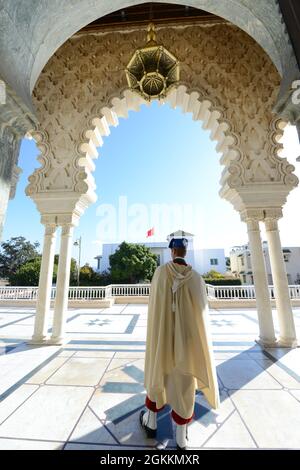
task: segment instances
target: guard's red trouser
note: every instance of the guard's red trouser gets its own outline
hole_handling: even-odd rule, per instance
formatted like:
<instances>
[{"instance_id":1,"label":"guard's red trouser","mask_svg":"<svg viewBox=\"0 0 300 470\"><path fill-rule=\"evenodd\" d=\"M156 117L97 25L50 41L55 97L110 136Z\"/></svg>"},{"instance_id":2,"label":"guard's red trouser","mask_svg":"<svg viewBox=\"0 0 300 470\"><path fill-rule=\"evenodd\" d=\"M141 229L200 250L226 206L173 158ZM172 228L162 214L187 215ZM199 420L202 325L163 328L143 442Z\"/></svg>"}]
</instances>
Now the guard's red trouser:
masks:
<instances>
[{"instance_id":1,"label":"guard's red trouser","mask_svg":"<svg viewBox=\"0 0 300 470\"><path fill-rule=\"evenodd\" d=\"M193 416L187 419L180 417L173 409L172 412L172 417L176 424L181 425L183 425L189 423L193 418ZM146 399L145 404L146 406L150 411L157 412L163 409L165 407L164 406L158 409L156 406L156 403L152 401L146 395Z\"/></svg>"}]
</instances>

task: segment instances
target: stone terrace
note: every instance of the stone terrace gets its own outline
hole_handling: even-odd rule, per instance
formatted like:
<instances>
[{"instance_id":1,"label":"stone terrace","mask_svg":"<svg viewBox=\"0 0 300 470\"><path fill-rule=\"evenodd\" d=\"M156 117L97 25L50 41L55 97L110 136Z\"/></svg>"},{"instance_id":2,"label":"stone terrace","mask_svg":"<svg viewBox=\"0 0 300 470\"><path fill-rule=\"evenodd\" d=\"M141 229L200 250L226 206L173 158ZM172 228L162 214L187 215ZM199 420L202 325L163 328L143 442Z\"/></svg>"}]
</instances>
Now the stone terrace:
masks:
<instances>
[{"instance_id":1,"label":"stone terrace","mask_svg":"<svg viewBox=\"0 0 300 470\"><path fill-rule=\"evenodd\" d=\"M143 372L147 313L147 305L123 304L104 309L69 309L67 326L68 342L63 346L53 346L33 347L26 344L33 331L34 309L22 307L0 307L0 449L86 449L97 450L106 449L175 448L174 427L167 407L159 413L157 440L148 440L139 426L138 416L144 402ZM300 449L300 349L273 349L263 350L254 342L258 332L257 315L254 309L210 310L214 347L221 398L221 407L218 411L211 410L201 393L196 396L195 419L189 427L189 445L191 449L232 449L278 448L285 449ZM300 326L300 309L295 308L294 312L299 338ZM276 316L274 312L275 325L277 329Z\"/></svg>"}]
</instances>

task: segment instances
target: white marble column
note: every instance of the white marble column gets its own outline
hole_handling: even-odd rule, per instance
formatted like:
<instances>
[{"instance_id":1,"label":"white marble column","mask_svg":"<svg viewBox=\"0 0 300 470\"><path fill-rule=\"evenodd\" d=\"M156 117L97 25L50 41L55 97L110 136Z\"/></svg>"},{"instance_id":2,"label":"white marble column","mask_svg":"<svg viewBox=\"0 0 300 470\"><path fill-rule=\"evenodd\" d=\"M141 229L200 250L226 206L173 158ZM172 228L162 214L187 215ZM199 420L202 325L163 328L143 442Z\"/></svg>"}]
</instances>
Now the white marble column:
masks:
<instances>
[{"instance_id":1,"label":"white marble column","mask_svg":"<svg viewBox=\"0 0 300 470\"><path fill-rule=\"evenodd\" d=\"M281 216L281 210L279 215L268 216L268 211L266 211L265 223L267 236L270 260L275 294L276 305L279 323L280 335L279 346L284 347L297 347L297 342L295 326L289 292L287 275L283 255L280 237L278 227L278 220Z\"/></svg>"},{"instance_id":2,"label":"white marble column","mask_svg":"<svg viewBox=\"0 0 300 470\"><path fill-rule=\"evenodd\" d=\"M69 285L71 261L72 243L72 239L74 227L73 223L67 223L62 225L60 249L58 268L56 287L56 294L54 310L54 315L52 335L49 344L63 344L64 340L66 317L67 313Z\"/></svg>"},{"instance_id":3,"label":"white marble column","mask_svg":"<svg viewBox=\"0 0 300 470\"><path fill-rule=\"evenodd\" d=\"M263 346L268 347L276 346L276 340L272 314L271 302L268 287L268 283L260 232L259 221L258 219L246 217L242 219L247 223L247 228L249 240L249 246L251 254L251 260L256 296L256 302L258 315L259 329L259 337L257 342Z\"/></svg>"},{"instance_id":4,"label":"white marble column","mask_svg":"<svg viewBox=\"0 0 300 470\"><path fill-rule=\"evenodd\" d=\"M53 275L54 257L55 252L56 232L57 226L53 223L47 223L45 226L44 240L41 267L39 281L39 286L35 320L34 331L30 344L37 344L44 343L47 338L47 333L49 316L51 297L51 292Z\"/></svg>"}]
</instances>

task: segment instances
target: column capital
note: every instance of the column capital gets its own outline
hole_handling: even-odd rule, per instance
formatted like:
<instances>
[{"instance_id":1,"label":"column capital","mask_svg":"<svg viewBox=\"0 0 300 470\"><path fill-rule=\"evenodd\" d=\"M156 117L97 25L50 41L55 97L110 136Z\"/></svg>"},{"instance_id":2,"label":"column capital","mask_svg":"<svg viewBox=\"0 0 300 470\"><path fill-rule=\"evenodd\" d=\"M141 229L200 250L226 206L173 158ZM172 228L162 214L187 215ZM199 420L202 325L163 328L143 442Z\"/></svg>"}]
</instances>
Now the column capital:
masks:
<instances>
[{"instance_id":1,"label":"column capital","mask_svg":"<svg viewBox=\"0 0 300 470\"><path fill-rule=\"evenodd\" d=\"M55 220L55 216L51 215L46 215L48 216L42 215L41 219L41 223L45 226L45 236L52 236L56 234L57 226L57 224Z\"/></svg>"},{"instance_id":2,"label":"column capital","mask_svg":"<svg viewBox=\"0 0 300 470\"><path fill-rule=\"evenodd\" d=\"M41 223L45 226L49 225L53 225L57 226L57 220L56 222L57 217L55 215L51 214L42 214L41 217Z\"/></svg>"},{"instance_id":3,"label":"column capital","mask_svg":"<svg viewBox=\"0 0 300 470\"><path fill-rule=\"evenodd\" d=\"M282 208L280 207L276 208L269 208L264 210L264 220L271 219L276 220L276 221L283 217L283 215Z\"/></svg>"},{"instance_id":4,"label":"column capital","mask_svg":"<svg viewBox=\"0 0 300 470\"><path fill-rule=\"evenodd\" d=\"M249 221L258 222L263 220L264 218L264 210L260 208L248 208L250 209L245 209L241 211L240 212L240 216L242 221L248 223Z\"/></svg>"},{"instance_id":5,"label":"column capital","mask_svg":"<svg viewBox=\"0 0 300 470\"><path fill-rule=\"evenodd\" d=\"M74 227L78 225L79 220L80 216L77 212L78 211L73 211L75 212L62 214L57 214L56 221L57 219L57 224L61 226L69 225Z\"/></svg>"},{"instance_id":6,"label":"column capital","mask_svg":"<svg viewBox=\"0 0 300 470\"><path fill-rule=\"evenodd\" d=\"M260 220L256 219L252 218L252 219L249 218L244 221L247 223L247 230L249 234L249 231L254 232L260 232L259 221Z\"/></svg>"},{"instance_id":7,"label":"column capital","mask_svg":"<svg viewBox=\"0 0 300 470\"><path fill-rule=\"evenodd\" d=\"M263 212L265 212L265 220L264 218L265 226L267 231L278 231L278 221L282 216L282 208L275 208L271 209L267 209Z\"/></svg>"},{"instance_id":8,"label":"column capital","mask_svg":"<svg viewBox=\"0 0 300 470\"><path fill-rule=\"evenodd\" d=\"M62 225L61 224L62 229L61 234L61 236L72 236L72 231L74 227L74 224L70 223L66 223Z\"/></svg>"},{"instance_id":9,"label":"column capital","mask_svg":"<svg viewBox=\"0 0 300 470\"><path fill-rule=\"evenodd\" d=\"M265 224L266 230L268 232L274 231L278 231L278 219L274 218L268 218L264 220Z\"/></svg>"},{"instance_id":10,"label":"column capital","mask_svg":"<svg viewBox=\"0 0 300 470\"><path fill-rule=\"evenodd\" d=\"M52 236L56 234L57 226L56 224L45 224L45 236Z\"/></svg>"}]
</instances>

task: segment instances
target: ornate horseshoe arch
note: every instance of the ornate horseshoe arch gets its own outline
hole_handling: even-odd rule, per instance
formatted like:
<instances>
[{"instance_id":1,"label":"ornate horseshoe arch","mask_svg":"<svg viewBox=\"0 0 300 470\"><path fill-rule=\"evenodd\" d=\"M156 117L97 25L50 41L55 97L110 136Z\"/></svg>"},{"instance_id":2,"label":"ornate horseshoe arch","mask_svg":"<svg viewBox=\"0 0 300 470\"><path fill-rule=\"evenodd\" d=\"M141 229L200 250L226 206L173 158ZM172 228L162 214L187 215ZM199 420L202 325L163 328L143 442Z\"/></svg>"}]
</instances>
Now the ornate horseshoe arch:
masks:
<instances>
[{"instance_id":1,"label":"ornate horseshoe arch","mask_svg":"<svg viewBox=\"0 0 300 470\"><path fill-rule=\"evenodd\" d=\"M220 106L215 103L200 90L189 90L187 85L182 84L171 90L163 102L170 105L171 108L181 108L183 113L192 113L193 120L202 122L202 128L210 132L210 136L211 140L216 141L216 150L221 153L221 163L226 166L230 161L241 158L238 136L233 131L231 125ZM82 133L81 140L77 147L77 163L78 167L84 167L87 173L91 173L94 168L93 160L99 157L97 148L102 146L103 142L102 137L110 134L109 130L110 126L117 126L119 122L119 118L127 118L129 111L139 111L141 105L146 103L141 97L129 89L125 89L118 94L110 98L108 104L98 109L95 107L93 116L88 121L88 127Z\"/></svg>"},{"instance_id":2,"label":"ornate horseshoe arch","mask_svg":"<svg viewBox=\"0 0 300 470\"><path fill-rule=\"evenodd\" d=\"M192 113L194 120L202 121L202 127L210 132L211 139L217 141L216 150L221 153L220 162L223 166L220 195L233 203L233 193L243 188L257 193L257 185L289 190L297 184L297 179L292 175L293 167L279 157L280 140L284 124L272 115L272 107L276 99L279 83L279 77L268 57L250 37L232 25L216 24L200 27L191 26L183 29L166 26L159 30L160 41L170 50L175 50L181 65L181 80L164 100L172 107L179 107L185 112ZM41 125L32 132L42 152L39 160L43 167L37 169L30 178L27 192L38 204L40 212L46 210L52 199L56 201L67 196L74 202L80 199L83 208L96 200L95 185L93 177L94 161L98 155L97 147L102 146L102 137L109 134L109 126L117 126L119 117L128 117L128 110L138 110L144 99L129 90L126 84L124 69L136 47L144 42L144 31L113 32L104 34L79 34L65 43L46 66L40 77L34 93L34 99ZM232 57L226 58L228 47L232 52ZM275 85L270 85L271 77ZM236 210L241 209L234 203Z\"/></svg>"},{"instance_id":3,"label":"ornate horseshoe arch","mask_svg":"<svg viewBox=\"0 0 300 470\"><path fill-rule=\"evenodd\" d=\"M277 246L272 255L279 300L278 309L281 320L281 342L292 347L296 344L291 309L288 300L288 286L281 290L282 279L286 278L283 267L278 275L278 266L284 267L276 220L282 215L282 208L290 191L299 183L293 172L295 168L280 156L281 142L285 123L272 113L280 83L279 76L269 58L254 40L233 25L215 23L210 25L181 27L161 26L160 40L168 50L174 50L181 65L181 81L164 99L170 106L192 114L194 120L202 122L202 128L210 132L210 138L216 142L216 149L221 155L220 162L222 167L220 196L231 203L247 224L253 259L253 271L258 293L258 313L260 324L260 339L264 344L273 345L275 337L272 321L271 304L267 304L268 290L258 223L264 221L273 247ZM62 226L60 255L59 282L64 285L56 299L53 344L60 344L64 332L63 317L67 300L69 263L73 228L86 208L96 200L95 183L92 175L103 136L109 135L110 127L118 125L119 118L126 118L130 110L138 111L144 100L127 88L124 70L134 50L144 43L144 31L138 30L94 34L82 33L70 38L51 59L40 76L34 92L34 102L41 123L32 133L41 151L39 158L41 165L30 177L27 193L35 202L46 227L45 234L44 265L40 285L48 287L50 250L49 233ZM36 321L35 340L43 341L43 322ZM39 318L44 318L45 306L49 299L45 294L38 306ZM290 316L286 321L287 311Z\"/></svg>"}]
</instances>

